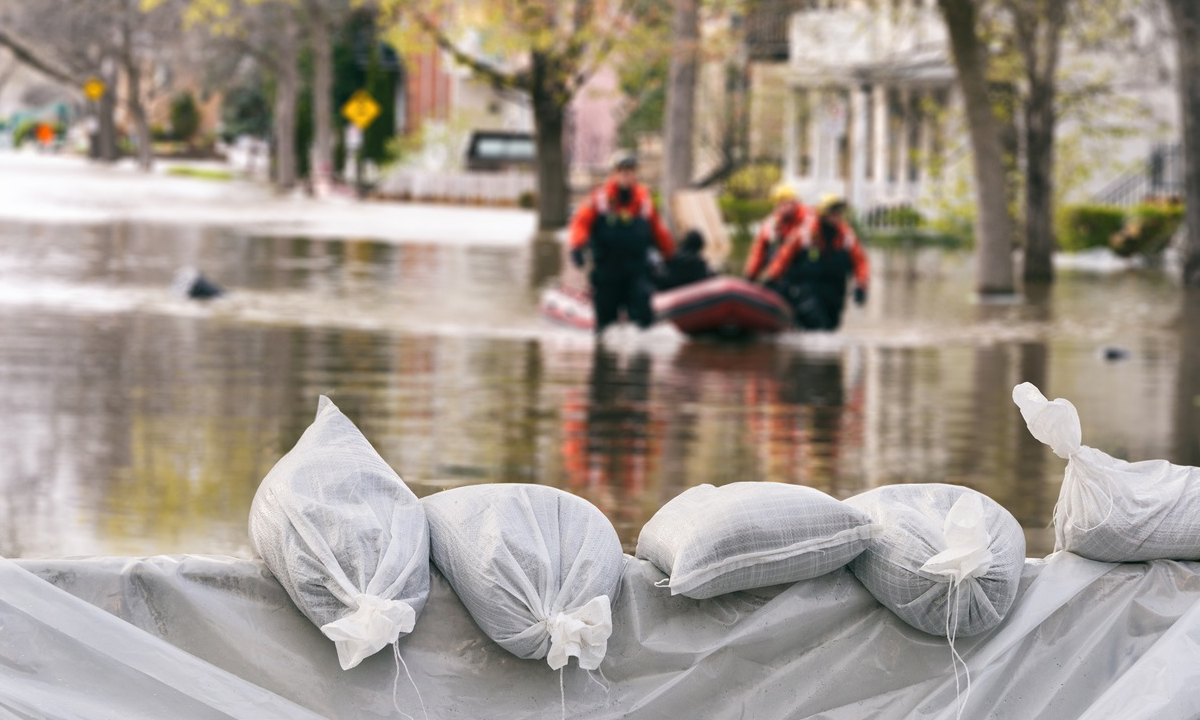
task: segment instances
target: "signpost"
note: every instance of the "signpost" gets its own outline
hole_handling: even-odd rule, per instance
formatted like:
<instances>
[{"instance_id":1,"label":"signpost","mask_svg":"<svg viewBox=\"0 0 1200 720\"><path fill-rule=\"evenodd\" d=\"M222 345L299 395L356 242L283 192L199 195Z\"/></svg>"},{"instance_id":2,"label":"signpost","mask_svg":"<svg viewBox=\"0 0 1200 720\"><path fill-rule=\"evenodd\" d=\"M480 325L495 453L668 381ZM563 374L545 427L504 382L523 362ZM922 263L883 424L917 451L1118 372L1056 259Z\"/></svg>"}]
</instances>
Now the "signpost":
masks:
<instances>
[{"instance_id":1,"label":"signpost","mask_svg":"<svg viewBox=\"0 0 1200 720\"><path fill-rule=\"evenodd\" d=\"M105 83L96 77L91 77L83 84L82 88L85 95L90 101L95 102L99 100L104 94L106 90Z\"/></svg>"},{"instance_id":2,"label":"signpost","mask_svg":"<svg viewBox=\"0 0 1200 720\"><path fill-rule=\"evenodd\" d=\"M362 175L363 160L358 151L362 144L363 130L377 118L380 112L380 106L366 90L358 89L341 108L342 114L354 127L347 129L346 141L347 149L354 152L356 165L355 170L357 191L360 197L364 194Z\"/></svg>"},{"instance_id":3,"label":"signpost","mask_svg":"<svg viewBox=\"0 0 1200 720\"><path fill-rule=\"evenodd\" d=\"M380 106L366 90L359 89L353 94L342 107L342 115L361 130L365 128L373 122L380 113Z\"/></svg>"}]
</instances>

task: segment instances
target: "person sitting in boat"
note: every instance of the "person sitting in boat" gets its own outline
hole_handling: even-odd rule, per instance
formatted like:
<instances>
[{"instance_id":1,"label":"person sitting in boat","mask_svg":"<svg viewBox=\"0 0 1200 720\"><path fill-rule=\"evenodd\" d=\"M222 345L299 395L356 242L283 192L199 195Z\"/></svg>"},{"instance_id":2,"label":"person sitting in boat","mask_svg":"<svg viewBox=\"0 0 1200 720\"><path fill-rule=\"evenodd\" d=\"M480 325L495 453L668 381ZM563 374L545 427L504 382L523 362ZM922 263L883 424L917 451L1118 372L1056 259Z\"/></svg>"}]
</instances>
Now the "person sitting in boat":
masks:
<instances>
[{"instance_id":1,"label":"person sitting in boat","mask_svg":"<svg viewBox=\"0 0 1200 720\"><path fill-rule=\"evenodd\" d=\"M744 271L745 278L753 282L760 282L789 300L794 295L789 271L796 257L797 250L811 234L813 224L810 212L801 202L795 186L790 183L783 182L776 185L769 194L774 207L772 214L760 223L760 228L752 244Z\"/></svg>"},{"instance_id":2,"label":"person sitting in boat","mask_svg":"<svg viewBox=\"0 0 1200 720\"><path fill-rule=\"evenodd\" d=\"M844 199L836 195L827 195L821 198L813 231L799 238L798 251L788 271L788 283L797 325L806 329L823 330L835 330L840 326L847 293L848 278L854 278L854 302L860 306L866 303L869 280L869 267L865 252L852 227L846 219L847 205Z\"/></svg>"},{"instance_id":3,"label":"person sitting in boat","mask_svg":"<svg viewBox=\"0 0 1200 720\"><path fill-rule=\"evenodd\" d=\"M665 263L663 272L656 277L657 290L669 290L710 278L714 273L703 256L705 241L703 236L697 229L691 229L685 234L678 251Z\"/></svg>"},{"instance_id":4,"label":"person sitting in boat","mask_svg":"<svg viewBox=\"0 0 1200 720\"><path fill-rule=\"evenodd\" d=\"M616 321L623 309L631 321L644 329L654 322L651 300L652 291L652 251L656 250L662 261L670 261L674 253L674 241L657 213L649 189L636 181L637 159L632 153L620 152L614 156L611 175L605 183L591 193L578 209L571 222L568 243L572 263L581 269L585 262L584 248L590 248L593 267L589 276L595 317L595 332L599 334Z\"/></svg>"}]
</instances>

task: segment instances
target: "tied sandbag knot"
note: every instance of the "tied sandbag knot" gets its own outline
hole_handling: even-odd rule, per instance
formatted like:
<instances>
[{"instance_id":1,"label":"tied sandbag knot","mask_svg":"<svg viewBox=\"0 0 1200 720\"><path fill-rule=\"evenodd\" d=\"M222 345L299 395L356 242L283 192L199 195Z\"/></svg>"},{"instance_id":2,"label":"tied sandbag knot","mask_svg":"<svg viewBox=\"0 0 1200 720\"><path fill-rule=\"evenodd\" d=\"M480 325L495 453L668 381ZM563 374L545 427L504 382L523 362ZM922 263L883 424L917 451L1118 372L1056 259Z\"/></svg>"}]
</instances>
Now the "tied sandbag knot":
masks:
<instances>
[{"instance_id":1,"label":"tied sandbag knot","mask_svg":"<svg viewBox=\"0 0 1200 720\"><path fill-rule=\"evenodd\" d=\"M991 540L987 530L983 504L978 495L964 494L955 503L947 514L943 527L946 549L929 558L920 569L956 586L967 579L985 574L992 565L993 555L989 547Z\"/></svg>"},{"instance_id":2,"label":"tied sandbag knot","mask_svg":"<svg viewBox=\"0 0 1200 720\"><path fill-rule=\"evenodd\" d=\"M1064 397L1049 401L1033 383L1023 382L1014 387L1012 395L1031 434L1039 441L1050 446L1056 455L1068 461L1059 501L1052 512L1055 525L1060 528L1068 524L1081 532L1089 532L1103 526L1112 515L1115 501L1111 481L1104 473L1087 472L1087 478L1080 478L1080 464L1087 466L1087 458L1081 440L1081 425L1077 409ZM1093 526L1078 525L1071 518L1071 509L1100 507L1107 503L1107 511ZM1068 504L1064 508L1064 498Z\"/></svg>"},{"instance_id":3,"label":"tied sandbag knot","mask_svg":"<svg viewBox=\"0 0 1200 720\"><path fill-rule=\"evenodd\" d=\"M985 575L993 563L993 554L989 548L991 540L987 530L983 504L979 495L971 493L962 495L948 512L943 525L943 533L946 549L930 558L922 565L921 570L936 576L942 581L951 584L947 594L946 637L950 646L952 665L955 675L957 718L961 718L970 692L970 675L968 666L956 649L955 642L959 617L958 612L961 584L968 579ZM960 663L966 678L966 696L960 695L959 670Z\"/></svg>"},{"instance_id":4,"label":"tied sandbag knot","mask_svg":"<svg viewBox=\"0 0 1200 720\"><path fill-rule=\"evenodd\" d=\"M366 594L358 594L353 599L357 606L353 613L321 627L322 633L335 642L340 663L344 670L357 666L361 661L386 645L396 642L401 633L408 633L414 628L416 616L414 609L406 603Z\"/></svg>"},{"instance_id":5,"label":"tied sandbag knot","mask_svg":"<svg viewBox=\"0 0 1200 720\"><path fill-rule=\"evenodd\" d=\"M601 595L572 611L558 613L544 620L550 639L550 648L546 657L550 667L557 670L565 666L570 656L577 656L580 669L591 670L598 668L606 653L607 641L612 631L610 600L607 595Z\"/></svg>"}]
</instances>

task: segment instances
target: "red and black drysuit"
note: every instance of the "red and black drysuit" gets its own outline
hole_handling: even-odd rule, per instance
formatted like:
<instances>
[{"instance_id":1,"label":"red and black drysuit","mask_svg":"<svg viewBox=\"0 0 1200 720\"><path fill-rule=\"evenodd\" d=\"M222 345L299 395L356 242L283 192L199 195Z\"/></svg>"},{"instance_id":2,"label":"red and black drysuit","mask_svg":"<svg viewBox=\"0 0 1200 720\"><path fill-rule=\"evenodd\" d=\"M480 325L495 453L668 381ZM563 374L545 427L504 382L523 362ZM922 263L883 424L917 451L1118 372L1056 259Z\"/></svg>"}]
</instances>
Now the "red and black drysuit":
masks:
<instances>
[{"instance_id":1,"label":"red and black drysuit","mask_svg":"<svg viewBox=\"0 0 1200 720\"><path fill-rule=\"evenodd\" d=\"M654 246L665 261L675 253L673 239L656 212L648 188L638 183L622 188L613 180L609 180L589 196L577 211L570 227L569 239L572 261L581 266L583 248L590 248L593 264L590 276L595 314L595 329L598 334L618 318L623 309L631 321L644 328L655 322L650 301L653 292L650 252Z\"/></svg>"},{"instance_id":2,"label":"red and black drysuit","mask_svg":"<svg viewBox=\"0 0 1200 720\"><path fill-rule=\"evenodd\" d=\"M835 216L823 215L815 221L811 232L803 235L787 273L787 284L790 292L797 325L806 329L833 330L839 328L845 305L848 278L853 277L855 284L854 297L857 304L865 304L869 277L868 260L861 244L849 223Z\"/></svg>"}]
</instances>

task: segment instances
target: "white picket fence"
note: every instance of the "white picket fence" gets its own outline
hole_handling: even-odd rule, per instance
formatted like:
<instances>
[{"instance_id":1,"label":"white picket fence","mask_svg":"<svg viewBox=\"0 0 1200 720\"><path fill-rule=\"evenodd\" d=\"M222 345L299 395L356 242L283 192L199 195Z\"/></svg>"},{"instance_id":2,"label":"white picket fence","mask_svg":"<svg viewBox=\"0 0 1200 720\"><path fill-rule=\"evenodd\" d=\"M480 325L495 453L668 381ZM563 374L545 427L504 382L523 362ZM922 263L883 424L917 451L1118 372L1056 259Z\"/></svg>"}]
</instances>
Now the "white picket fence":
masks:
<instances>
[{"instance_id":1,"label":"white picket fence","mask_svg":"<svg viewBox=\"0 0 1200 720\"><path fill-rule=\"evenodd\" d=\"M437 172L403 169L389 172L379 179L374 191L384 196L404 199L428 201L492 204L516 204L523 194L536 192L536 177L531 173L505 172L499 173L477 172Z\"/></svg>"}]
</instances>

